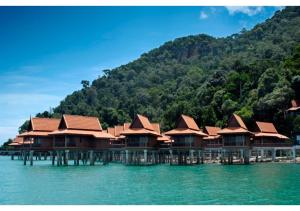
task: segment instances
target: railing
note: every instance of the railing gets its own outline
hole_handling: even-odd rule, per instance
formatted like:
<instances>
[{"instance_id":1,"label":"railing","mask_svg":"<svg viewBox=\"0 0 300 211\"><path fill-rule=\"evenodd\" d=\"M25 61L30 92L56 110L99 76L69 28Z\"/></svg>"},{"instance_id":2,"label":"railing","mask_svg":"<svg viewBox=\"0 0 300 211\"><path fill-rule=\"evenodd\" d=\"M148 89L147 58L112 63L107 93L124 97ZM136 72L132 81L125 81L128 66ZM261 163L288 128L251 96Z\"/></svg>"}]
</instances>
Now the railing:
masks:
<instances>
[{"instance_id":1,"label":"railing","mask_svg":"<svg viewBox=\"0 0 300 211\"><path fill-rule=\"evenodd\" d=\"M213 147L211 148L215 147L218 148L216 147L221 147L224 145L222 144L205 144L204 147Z\"/></svg>"},{"instance_id":2,"label":"railing","mask_svg":"<svg viewBox=\"0 0 300 211\"><path fill-rule=\"evenodd\" d=\"M255 144L251 144L251 146L258 147L288 147L292 146L292 143L253 143Z\"/></svg>"}]
</instances>

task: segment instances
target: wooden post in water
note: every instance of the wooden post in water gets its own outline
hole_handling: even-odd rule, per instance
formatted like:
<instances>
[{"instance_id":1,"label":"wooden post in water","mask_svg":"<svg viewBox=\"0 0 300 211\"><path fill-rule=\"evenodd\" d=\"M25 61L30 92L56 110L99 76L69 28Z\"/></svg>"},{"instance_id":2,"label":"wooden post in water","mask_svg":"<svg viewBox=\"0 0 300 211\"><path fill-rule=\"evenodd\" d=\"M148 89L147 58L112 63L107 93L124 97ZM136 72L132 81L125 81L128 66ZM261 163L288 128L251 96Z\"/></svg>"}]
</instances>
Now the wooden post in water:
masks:
<instances>
[{"instance_id":1,"label":"wooden post in water","mask_svg":"<svg viewBox=\"0 0 300 211\"><path fill-rule=\"evenodd\" d=\"M52 160L52 164L54 167L55 163L55 151L51 151L50 154L50 156Z\"/></svg>"},{"instance_id":2,"label":"wooden post in water","mask_svg":"<svg viewBox=\"0 0 300 211\"><path fill-rule=\"evenodd\" d=\"M69 154L69 150L65 150L64 155L64 165L68 166Z\"/></svg>"},{"instance_id":3,"label":"wooden post in water","mask_svg":"<svg viewBox=\"0 0 300 211\"><path fill-rule=\"evenodd\" d=\"M23 157L24 165L26 165L27 157L27 152L25 150L23 153Z\"/></svg>"},{"instance_id":4,"label":"wooden post in water","mask_svg":"<svg viewBox=\"0 0 300 211\"><path fill-rule=\"evenodd\" d=\"M30 164L32 167L33 163L33 152L35 152L31 150L30 153L30 159L29 157L30 161Z\"/></svg>"},{"instance_id":5,"label":"wooden post in water","mask_svg":"<svg viewBox=\"0 0 300 211\"><path fill-rule=\"evenodd\" d=\"M88 153L90 153L90 158L89 156L90 161L90 165L94 165L94 151L92 150Z\"/></svg>"}]
</instances>

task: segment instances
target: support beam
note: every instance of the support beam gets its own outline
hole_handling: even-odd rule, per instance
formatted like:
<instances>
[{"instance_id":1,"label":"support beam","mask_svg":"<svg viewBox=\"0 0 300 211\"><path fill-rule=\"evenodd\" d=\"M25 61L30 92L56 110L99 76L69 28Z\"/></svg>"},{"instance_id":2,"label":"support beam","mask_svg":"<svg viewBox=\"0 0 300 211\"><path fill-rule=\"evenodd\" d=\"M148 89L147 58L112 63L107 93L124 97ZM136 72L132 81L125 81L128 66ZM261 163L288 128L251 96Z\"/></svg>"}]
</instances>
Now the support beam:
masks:
<instances>
[{"instance_id":1,"label":"support beam","mask_svg":"<svg viewBox=\"0 0 300 211\"><path fill-rule=\"evenodd\" d=\"M32 167L33 163L33 152L35 152L31 150L30 153L30 159L29 157L30 161L30 164Z\"/></svg>"}]
</instances>

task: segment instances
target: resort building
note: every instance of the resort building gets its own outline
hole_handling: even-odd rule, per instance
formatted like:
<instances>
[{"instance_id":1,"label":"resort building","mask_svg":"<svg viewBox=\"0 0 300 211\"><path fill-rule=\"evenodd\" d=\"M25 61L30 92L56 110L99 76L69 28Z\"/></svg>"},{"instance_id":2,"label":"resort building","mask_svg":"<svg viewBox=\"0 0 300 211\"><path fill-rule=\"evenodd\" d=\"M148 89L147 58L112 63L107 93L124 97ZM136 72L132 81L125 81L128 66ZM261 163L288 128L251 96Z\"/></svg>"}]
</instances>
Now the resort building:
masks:
<instances>
[{"instance_id":1,"label":"resort building","mask_svg":"<svg viewBox=\"0 0 300 211\"><path fill-rule=\"evenodd\" d=\"M203 163L202 144L203 138L209 136L201 131L196 123L193 118L185 115L181 115L176 125L176 128L165 133L165 135L170 136L172 141L170 144L170 152L171 160L170 164L176 164L180 165L193 164L200 163L201 158Z\"/></svg>"},{"instance_id":2,"label":"resort building","mask_svg":"<svg viewBox=\"0 0 300 211\"><path fill-rule=\"evenodd\" d=\"M23 137L16 136L13 141L9 144L8 145L12 147L12 148L16 150L21 149L23 142Z\"/></svg>"},{"instance_id":3,"label":"resort building","mask_svg":"<svg viewBox=\"0 0 300 211\"><path fill-rule=\"evenodd\" d=\"M228 127L223 129L217 133L222 136L222 155L221 162L229 164L233 164L234 160L234 159L238 159L238 162L241 162L247 164L249 163L250 155L250 138L252 134L248 129L245 124L241 118L241 117L236 114L233 114L230 118L228 122ZM227 161L226 159L227 156Z\"/></svg>"},{"instance_id":4,"label":"resort building","mask_svg":"<svg viewBox=\"0 0 300 211\"><path fill-rule=\"evenodd\" d=\"M204 134L205 132L208 136L203 138L203 147L205 151L206 156L205 156L206 158L208 153L209 160L214 160L218 159L222 149L222 137L217 133L222 130L221 129L220 127L209 126L205 126L204 129Z\"/></svg>"},{"instance_id":5,"label":"resort building","mask_svg":"<svg viewBox=\"0 0 300 211\"><path fill-rule=\"evenodd\" d=\"M27 130L27 132L25 132L17 136L23 138L23 149L27 149L42 152L47 152L53 149L52 138L49 134L55 130L57 130L59 125L60 119L50 118L30 118L29 124Z\"/></svg>"},{"instance_id":6,"label":"resort building","mask_svg":"<svg viewBox=\"0 0 300 211\"><path fill-rule=\"evenodd\" d=\"M123 149L125 146L125 136L120 134L127 129L129 129L130 123L124 123L123 125L119 125L112 127L107 128L107 132L113 136L116 137L110 141L111 160L112 161L122 162L122 160L124 157L123 153L124 155Z\"/></svg>"},{"instance_id":7,"label":"resort building","mask_svg":"<svg viewBox=\"0 0 300 211\"><path fill-rule=\"evenodd\" d=\"M272 157L273 162L276 158L276 151L291 151L292 143L289 139L288 137L278 133L273 123L267 122L261 122L257 121L256 123L256 127L254 131L254 134L253 139L251 143L253 152L254 151L256 151L257 159L258 162L258 155L261 161L265 159Z\"/></svg>"},{"instance_id":8,"label":"resort building","mask_svg":"<svg viewBox=\"0 0 300 211\"><path fill-rule=\"evenodd\" d=\"M130 125L128 129L120 133L125 136L125 148L124 146L125 156L124 163L130 165L128 164L139 165L149 165L158 163L157 148L157 138L161 136L158 130L159 125L151 124L148 118L144 116L138 114Z\"/></svg>"},{"instance_id":9,"label":"resort building","mask_svg":"<svg viewBox=\"0 0 300 211\"><path fill-rule=\"evenodd\" d=\"M58 165L61 165L62 163L61 159L63 158L66 165L69 157L69 152L71 153L70 158L73 159L76 165L79 165L79 160L82 160L84 164L89 160L91 165L93 165L97 158L105 163L108 162L108 150L110 146L110 140L114 139L115 137L108 133L103 131L99 120L97 117L93 117L73 115L63 115L60 121L58 128L59 129L49 134L53 136L53 148L57 157Z\"/></svg>"}]
</instances>

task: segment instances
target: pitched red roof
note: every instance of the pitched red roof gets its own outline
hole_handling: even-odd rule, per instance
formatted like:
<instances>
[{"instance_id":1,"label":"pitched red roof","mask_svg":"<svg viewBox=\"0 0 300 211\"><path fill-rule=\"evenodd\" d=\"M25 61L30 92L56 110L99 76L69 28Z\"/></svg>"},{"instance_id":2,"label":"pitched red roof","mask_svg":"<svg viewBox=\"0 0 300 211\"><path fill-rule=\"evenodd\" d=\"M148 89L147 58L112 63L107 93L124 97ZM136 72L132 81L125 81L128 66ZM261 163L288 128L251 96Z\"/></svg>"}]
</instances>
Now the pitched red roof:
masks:
<instances>
[{"instance_id":1,"label":"pitched red roof","mask_svg":"<svg viewBox=\"0 0 300 211\"><path fill-rule=\"evenodd\" d=\"M205 126L205 130L209 136L218 136L218 131L222 130L221 129L220 127L209 126Z\"/></svg>"},{"instance_id":2,"label":"pitched red roof","mask_svg":"<svg viewBox=\"0 0 300 211\"><path fill-rule=\"evenodd\" d=\"M274 123L266 122L261 122L257 121L256 123L260 132L267 133L278 133L274 125L272 124Z\"/></svg>"},{"instance_id":3,"label":"pitched red roof","mask_svg":"<svg viewBox=\"0 0 300 211\"><path fill-rule=\"evenodd\" d=\"M160 124L158 123L151 123L154 130L155 131L160 134Z\"/></svg>"},{"instance_id":4,"label":"pitched red roof","mask_svg":"<svg viewBox=\"0 0 300 211\"><path fill-rule=\"evenodd\" d=\"M193 118L185 115L181 115L177 123L177 125L175 129L168 131L164 134L169 135L192 135L203 136L203 137L208 135L206 134L201 131L196 123Z\"/></svg>"},{"instance_id":5,"label":"pitched red roof","mask_svg":"<svg viewBox=\"0 0 300 211\"><path fill-rule=\"evenodd\" d=\"M144 134L157 136L161 136L160 133L158 133L150 122L148 118L144 116L138 114L135 118L133 122L130 124L129 128L120 133L123 135L140 135ZM157 125L154 126L157 127Z\"/></svg>"},{"instance_id":6,"label":"pitched red roof","mask_svg":"<svg viewBox=\"0 0 300 211\"><path fill-rule=\"evenodd\" d=\"M200 130L194 119L192 117L185 115L181 115L178 122L177 127L178 128L184 128L198 131Z\"/></svg>"},{"instance_id":7,"label":"pitched red roof","mask_svg":"<svg viewBox=\"0 0 300 211\"><path fill-rule=\"evenodd\" d=\"M251 132L243 128L239 127L227 127L229 128L225 128L218 132L218 134L224 135L225 134L251 134Z\"/></svg>"},{"instance_id":8,"label":"pitched red roof","mask_svg":"<svg viewBox=\"0 0 300 211\"><path fill-rule=\"evenodd\" d=\"M165 132L165 135L173 136L176 135L189 135L204 136L202 137L208 136L208 135L199 130L197 131L198 130L185 129L179 128L178 128Z\"/></svg>"},{"instance_id":9,"label":"pitched red roof","mask_svg":"<svg viewBox=\"0 0 300 211\"><path fill-rule=\"evenodd\" d=\"M65 124L66 129L84 130L101 131L102 131L102 128L99 119L96 117L83 116L75 115L68 115L64 114L62 120ZM61 128L62 124L62 122L61 121L60 127L60 129L64 129L65 128Z\"/></svg>"},{"instance_id":10,"label":"pitched red roof","mask_svg":"<svg viewBox=\"0 0 300 211\"><path fill-rule=\"evenodd\" d=\"M29 130L38 131L46 131L50 132L55 130L58 129L59 124L60 120L61 119L49 118L37 118L35 117L30 119Z\"/></svg>"},{"instance_id":11,"label":"pitched red roof","mask_svg":"<svg viewBox=\"0 0 300 211\"><path fill-rule=\"evenodd\" d=\"M240 127L244 129L248 130L245 124L240 116L236 114L233 114L229 120L228 127Z\"/></svg>"},{"instance_id":12,"label":"pitched red roof","mask_svg":"<svg viewBox=\"0 0 300 211\"><path fill-rule=\"evenodd\" d=\"M138 114L137 114L135 118L129 127L130 129L134 129L143 128L148 130L152 130L153 131L154 129L148 118L142 115Z\"/></svg>"},{"instance_id":13,"label":"pitched red roof","mask_svg":"<svg viewBox=\"0 0 300 211\"><path fill-rule=\"evenodd\" d=\"M115 137L108 133L102 131L84 130L69 129L65 129L63 130L59 130L49 133L51 135L81 135L92 136L96 138L103 139L111 139L115 138Z\"/></svg>"}]
</instances>

